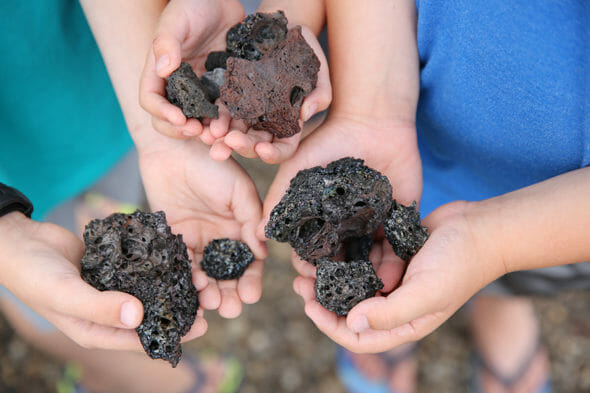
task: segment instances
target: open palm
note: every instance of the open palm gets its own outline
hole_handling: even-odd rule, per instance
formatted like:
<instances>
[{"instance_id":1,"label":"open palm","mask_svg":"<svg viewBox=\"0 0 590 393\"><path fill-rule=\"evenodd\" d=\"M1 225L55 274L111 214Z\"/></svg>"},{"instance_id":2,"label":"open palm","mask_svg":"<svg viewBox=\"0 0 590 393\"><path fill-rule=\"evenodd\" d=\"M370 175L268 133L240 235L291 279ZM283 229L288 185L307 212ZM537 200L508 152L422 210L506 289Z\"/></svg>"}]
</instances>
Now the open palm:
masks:
<instances>
[{"instance_id":1,"label":"open palm","mask_svg":"<svg viewBox=\"0 0 590 393\"><path fill-rule=\"evenodd\" d=\"M211 160L208 156L208 148L197 140L174 140L165 137L157 150L140 154L140 166L147 194L152 210L164 210L173 232L181 234L192 254L194 280L200 291L200 301L205 309L217 309L222 317L231 318L238 316L242 308L242 303L254 303L261 297L263 261L266 256L265 244L255 237L256 228L261 218L261 203L254 185L247 173L233 160L218 162ZM240 240L248 244L255 256L255 260L248 268L242 277L236 280L216 280L205 275L200 266L204 247L212 240L217 238L227 238Z\"/></svg>"}]
</instances>

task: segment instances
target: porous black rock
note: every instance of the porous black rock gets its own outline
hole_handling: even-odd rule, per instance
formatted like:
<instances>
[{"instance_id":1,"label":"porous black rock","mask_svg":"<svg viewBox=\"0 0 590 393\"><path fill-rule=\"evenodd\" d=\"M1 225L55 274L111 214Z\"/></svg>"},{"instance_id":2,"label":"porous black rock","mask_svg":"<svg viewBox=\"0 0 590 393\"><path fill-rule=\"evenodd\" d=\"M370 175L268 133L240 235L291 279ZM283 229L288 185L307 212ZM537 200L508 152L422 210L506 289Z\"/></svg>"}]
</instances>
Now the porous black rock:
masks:
<instances>
[{"instance_id":1,"label":"porous black rock","mask_svg":"<svg viewBox=\"0 0 590 393\"><path fill-rule=\"evenodd\" d=\"M201 262L201 266L207 275L219 280L229 280L239 278L250 264L254 261L254 256L249 247L245 243L235 240L225 239L216 239L210 242L204 249L203 258Z\"/></svg>"},{"instance_id":2,"label":"porous black rock","mask_svg":"<svg viewBox=\"0 0 590 393\"><path fill-rule=\"evenodd\" d=\"M281 200L273 209L264 232L268 238L283 242L289 242L301 258L315 265L320 258L337 256L348 239L371 236L387 217L393 203L391 186L386 176L364 165L363 160L346 157L328 164L325 168L316 167L300 171L291 181L290 186ZM362 257L371 249L365 245Z\"/></svg>"},{"instance_id":3,"label":"porous black rock","mask_svg":"<svg viewBox=\"0 0 590 393\"><path fill-rule=\"evenodd\" d=\"M316 279L314 287L317 301L327 309L334 312L339 316L347 315L350 310L357 304L363 300L375 296L378 290L383 289L383 283L377 276L370 261L366 260L352 261L334 261L327 259L319 260L316 272Z\"/></svg>"},{"instance_id":4,"label":"porous black rock","mask_svg":"<svg viewBox=\"0 0 590 393\"><path fill-rule=\"evenodd\" d=\"M364 260L369 260L370 251L373 243L373 239L372 235L365 235L367 236L349 238L345 242L345 261Z\"/></svg>"},{"instance_id":5,"label":"porous black rock","mask_svg":"<svg viewBox=\"0 0 590 393\"><path fill-rule=\"evenodd\" d=\"M267 52L275 48L280 42L284 40L288 30L287 25L288 21L282 11L278 11L274 13L257 13L249 15L240 23L232 27L228 32L226 36L226 49L228 54L232 57L236 57L248 60L259 60Z\"/></svg>"},{"instance_id":6,"label":"porous black rock","mask_svg":"<svg viewBox=\"0 0 590 393\"><path fill-rule=\"evenodd\" d=\"M132 214L113 214L102 220L93 220L85 227L84 236L86 250L81 262L81 275L84 280L100 291L115 290L128 293L136 297L144 304L144 318L136 330L145 351L151 358L168 360L175 368L179 361L182 353L180 340L190 329L195 319L199 304L197 291L192 281L191 264L182 236L173 234L167 224L165 212L145 213L138 211Z\"/></svg>"},{"instance_id":7,"label":"porous black rock","mask_svg":"<svg viewBox=\"0 0 590 393\"><path fill-rule=\"evenodd\" d=\"M218 107L212 103L215 100L207 94L207 90L194 72L189 64L183 62L178 69L173 72L167 79L166 89L168 100L174 105L180 107L186 117L199 119L206 118L218 118Z\"/></svg>"},{"instance_id":8,"label":"porous black rock","mask_svg":"<svg viewBox=\"0 0 590 393\"><path fill-rule=\"evenodd\" d=\"M208 54L205 64L205 69L208 71L212 71L217 68L226 69L226 62L230 55L227 51L215 51Z\"/></svg>"},{"instance_id":9,"label":"porous black rock","mask_svg":"<svg viewBox=\"0 0 590 393\"><path fill-rule=\"evenodd\" d=\"M424 244L429 236L427 228L421 225L420 215L416 208L416 202L412 202L411 206L406 206L394 201L391 211L384 224L386 238L392 246L395 254L405 261L409 261L420 249Z\"/></svg>"},{"instance_id":10,"label":"porous black rock","mask_svg":"<svg viewBox=\"0 0 590 393\"><path fill-rule=\"evenodd\" d=\"M220 88L225 84L225 78L226 70L222 68L215 68L214 70L206 72L201 78L201 82L206 92L208 97L214 102L220 95Z\"/></svg>"}]
</instances>

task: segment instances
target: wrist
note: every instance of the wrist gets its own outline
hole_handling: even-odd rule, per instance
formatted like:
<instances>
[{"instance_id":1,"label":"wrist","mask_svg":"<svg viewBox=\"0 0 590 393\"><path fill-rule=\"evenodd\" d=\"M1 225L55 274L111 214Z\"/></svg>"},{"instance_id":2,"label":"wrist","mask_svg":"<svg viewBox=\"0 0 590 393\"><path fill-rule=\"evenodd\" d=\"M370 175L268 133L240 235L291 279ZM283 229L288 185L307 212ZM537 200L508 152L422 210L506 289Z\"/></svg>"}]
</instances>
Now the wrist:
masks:
<instances>
[{"instance_id":1,"label":"wrist","mask_svg":"<svg viewBox=\"0 0 590 393\"><path fill-rule=\"evenodd\" d=\"M498 211L492 199L487 200L472 202L464 202L465 206L464 215L466 219L469 232L473 239L473 243L477 250L476 255L480 256L481 260L473 262L481 264L485 280L489 283L509 272L513 271L508 263L506 256L506 249L508 245L504 238L503 221L498 219Z\"/></svg>"},{"instance_id":2,"label":"wrist","mask_svg":"<svg viewBox=\"0 0 590 393\"><path fill-rule=\"evenodd\" d=\"M13 253L15 246L21 248L26 247L26 243L25 236L28 236L36 230L38 223L32 220L20 211L14 211L0 217L0 284L5 285L3 278L8 276L6 269L11 261L15 261L16 257Z\"/></svg>"}]
</instances>

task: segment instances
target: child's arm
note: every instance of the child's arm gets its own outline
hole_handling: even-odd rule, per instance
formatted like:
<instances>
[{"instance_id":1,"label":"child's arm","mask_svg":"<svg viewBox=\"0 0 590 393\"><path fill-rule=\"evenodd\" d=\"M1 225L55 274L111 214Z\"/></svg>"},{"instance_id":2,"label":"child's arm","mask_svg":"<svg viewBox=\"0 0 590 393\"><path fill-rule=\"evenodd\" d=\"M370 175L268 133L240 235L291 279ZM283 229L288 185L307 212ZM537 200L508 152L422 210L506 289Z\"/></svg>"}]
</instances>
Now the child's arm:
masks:
<instances>
[{"instance_id":1,"label":"child's arm","mask_svg":"<svg viewBox=\"0 0 590 393\"><path fill-rule=\"evenodd\" d=\"M262 285L262 267L266 252L265 244L255 238L254 230L261 218L261 203L252 180L232 159L220 164L209 159L207 148L197 140L178 140L160 134L153 129L150 116L140 107L137 97L140 75L164 2L106 0L99 2L84 0L82 4L104 59L129 129L139 153L140 170L150 205L153 210L165 210L170 225L175 233L182 233L189 248L195 269L194 280L199 291L201 305L207 309L217 309L223 317L234 317L240 314L243 303L254 303L260 298ZM217 281L206 277L200 266L200 253L210 240L222 237L229 237L247 242L257 259L239 280ZM209 7L202 12L219 12L219 0L198 0ZM196 330L190 332L185 339L195 337Z\"/></svg>"},{"instance_id":2,"label":"child's arm","mask_svg":"<svg viewBox=\"0 0 590 393\"><path fill-rule=\"evenodd\" d=\"M306 312L321 330L337 342L356 352L380 352L410 341L415 341L427 335L445 321L477 291L503 274L519 270L553 266L590 260L590 240L587 229L590 224L590 167L570 172L502 196L479 202L455 202L442 206L423 221L431 232L431 236L409 265L401 286L387 296L365 300L351 310L347 318L337 319L335 315L322 308L315 300L312 279L299 278L295 286L306 302Z\"/></svg>"}]
</instances>

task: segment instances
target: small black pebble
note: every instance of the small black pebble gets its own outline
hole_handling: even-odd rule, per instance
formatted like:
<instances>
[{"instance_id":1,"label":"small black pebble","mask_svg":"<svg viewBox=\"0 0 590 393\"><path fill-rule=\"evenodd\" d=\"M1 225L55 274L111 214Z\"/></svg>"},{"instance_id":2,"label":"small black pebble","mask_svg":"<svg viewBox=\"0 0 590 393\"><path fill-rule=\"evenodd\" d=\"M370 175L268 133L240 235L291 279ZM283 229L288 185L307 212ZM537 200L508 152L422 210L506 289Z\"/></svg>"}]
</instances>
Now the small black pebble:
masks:
<instances>
[{"instance_id":1,"label":"small black pebble","mask_svg":"<svg viewBox=\"0 0 590 393\"><path fill-rule=\"evenodd\" d=\"M245 243L235 240L225 239L216 239L210 242L204 250L203 260L201 261L201 265L206 274L210 277L220 280L229 280L239 278L250 264L254 261L254 256L250 249Z\"/></svg>"}]
</instances>

